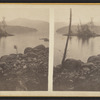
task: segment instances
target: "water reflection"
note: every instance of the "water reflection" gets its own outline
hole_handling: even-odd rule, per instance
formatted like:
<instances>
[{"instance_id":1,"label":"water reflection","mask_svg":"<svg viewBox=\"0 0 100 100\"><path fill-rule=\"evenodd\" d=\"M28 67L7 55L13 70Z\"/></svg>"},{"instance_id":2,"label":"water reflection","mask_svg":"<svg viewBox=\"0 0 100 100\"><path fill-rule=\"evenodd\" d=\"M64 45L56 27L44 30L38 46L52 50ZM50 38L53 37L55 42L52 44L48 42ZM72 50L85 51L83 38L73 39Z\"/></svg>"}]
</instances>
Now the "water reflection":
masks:
<instances>
[{"instance_id":1,"label":"water reflection","mask_svg":"<svg viewBox=\"0 0 100 100\"><path fill-rule=\"evenodd\" d=\"M23 53L25 48L28 47L34 47L38 45L42 44L47 47L48 47L48 42L45 42L38 39L43 38L43 37L44 36L33 33L29 33L25 34L24 35L22 34L18 35L20 34L14 36L4 37L0 37L0 57L4 55L8 55L12 53L15 53L15 51L13 47L15 45L19 46L18 47L18 49L19 53ZM44 37L49 38L47 36Z\"/></svg>"},{"instance_id":2,"label":"water reflection","mask_svg":"<svg viewBox=\"0 0 100 100\"><path fill-rule=\"evenodd\" d=\"M69 40L68 48L67 53L67 58L71 58L79 60L82 60L83 62L87 62L87 59L91 56L100 54L100 43L99 45L100 41L100 37L96 37L82 38L75 36L71 36ZM60 35L56 34L55 35L55 40L54 47L55 45L54 54L54 65L57 65L61 62L64 50L67 37L65 36Z\"/></svg>"},{"instance_id":3,"label":"water reflection","mask_svg":"<svg viewBox=\"0 0 100 100\"><path fill-rule=\"evenodd\" d=\"M5 53L6 45L6 37L2 37L2 48L4 51Z\"/></svg>"},{"instance_id":4,"label":"water reflection","mask_svg":"<svg viewBox=\"0 0 100 100\"><path fill-rule=\"evenodd\" d=\"M6 48L6 37L0 37L0 50L3 52L5 52Z\"/></svg>"},{"instance_id":5,"label":"water reflection","mask_svg":"<svg viewBox=\"0 0 100 100\"><path fill-rule=\"evenodd\" d=\"M1 36L0 38L0 47L1 45Z\"/></svg>"},{"instance_id":6,"label":"water reflection","mask_svg":"<svg viewBox=\"0 0 100 100\"><path fill-rule=\"evenodd\" d=\"M90 45L91 45L91 55L93 53L94 49L94 45L93 38Z\"/></svg>"},{"instance_id":7,"label":"water reflection","mask_svg":"<svg viewBox=\"0 0 100 100\"><path fill-rule=\"evenodd\" d=\"M90 37L78 37L77 35L78 42L80 43L81 42L83 46L86 44L88 45L89 43Z\"/></svg>"},{"instance_id":8,"label":"water reflection","mask_svg":"<svg viewBox=\"0 0 100 100\"><path fill-rule=\"evenodd\" d=\"M87 47L87 49L89 49L89 45L92 53L93 53L94 49L94 44L93 40L94 42L94 37L77 37L78 41L78 43L81 43L81 49L85 47Z\"/></svg>"}]
</instances>

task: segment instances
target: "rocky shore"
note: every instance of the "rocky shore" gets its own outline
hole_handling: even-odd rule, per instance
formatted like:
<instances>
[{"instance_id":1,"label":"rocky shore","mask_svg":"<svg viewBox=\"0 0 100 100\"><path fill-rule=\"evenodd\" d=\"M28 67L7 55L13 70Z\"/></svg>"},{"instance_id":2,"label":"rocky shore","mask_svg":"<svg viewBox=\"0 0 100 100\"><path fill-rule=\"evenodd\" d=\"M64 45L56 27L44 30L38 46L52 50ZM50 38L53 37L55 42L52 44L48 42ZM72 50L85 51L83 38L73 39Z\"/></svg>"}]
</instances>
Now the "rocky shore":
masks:
<instances>
[{"instance_id":1,"label":"rocky shore","mask_svg":"<svg viewBox=\"0 0 100 100\"><path fill-rule=\"evenodd\" d=\"M43 45L40 45L34 48L28 47L25 49L23 54L17 53L19 54L13 54L2 56L0 59L0 91L47 91L48 89L48 60L49 48L44 47Z\"/></svg>"},{"instance_id":2,"label":"rocky shore","mask_svg":"<svg viewBox=\"0 0 100 100\"><path fill-rule=\"evenodd\" d=\"M98 56L92 56L88 58L87 63L85 63L80 60L71 59L67 59L64 63L62 67L62 65L59 65L55 67L54 66L53 82L53 90L56 91L100 91L100 55L96 55Z\"/></svg>"}]
</instances>

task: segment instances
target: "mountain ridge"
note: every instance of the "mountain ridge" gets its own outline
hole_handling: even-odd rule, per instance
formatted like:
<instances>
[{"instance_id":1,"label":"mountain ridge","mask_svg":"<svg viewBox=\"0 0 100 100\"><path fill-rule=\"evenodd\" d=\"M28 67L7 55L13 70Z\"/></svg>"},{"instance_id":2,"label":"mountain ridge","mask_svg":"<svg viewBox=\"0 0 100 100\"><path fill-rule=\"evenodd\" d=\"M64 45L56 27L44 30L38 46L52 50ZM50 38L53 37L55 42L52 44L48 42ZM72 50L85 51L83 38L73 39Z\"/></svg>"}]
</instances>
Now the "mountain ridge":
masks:
<instances>
[{"instance_id":1,"label":"mountain ridge","mask_svg":"<svg viewBox=\"0 0 100 100\"><path fill-rule=\"evenodd\" d=\"M7 22L7 25L16 26L22 26L32 28L36 28L39 32L46 33L46 34L49 33L49 22L44 21L40 20L34 20L23 18L18 18Z\"/></svg>"}]
</instances>

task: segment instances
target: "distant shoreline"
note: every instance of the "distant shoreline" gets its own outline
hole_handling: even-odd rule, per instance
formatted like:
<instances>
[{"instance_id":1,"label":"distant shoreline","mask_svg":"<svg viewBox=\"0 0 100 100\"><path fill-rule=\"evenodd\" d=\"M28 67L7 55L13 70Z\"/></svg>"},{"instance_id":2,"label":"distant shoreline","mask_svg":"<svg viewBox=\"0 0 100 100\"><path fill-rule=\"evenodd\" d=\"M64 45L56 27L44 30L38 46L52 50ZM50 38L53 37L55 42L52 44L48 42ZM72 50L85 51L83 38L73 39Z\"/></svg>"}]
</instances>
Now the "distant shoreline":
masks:
<instances>
[{"instance_id":1,"label":"distant shoreline","mask_svg":"<svg viewBox=\"0 0 100 100\"><path fill-rule=\"evenodd\" d=\"M79 36L77 35L79 34L74 34L76 35L72 34L69 36L76 36L81 37ZM96 35L94 36L89 36L92 37L99 37L100 35ZM68 36L68 34L61 34L64 36Z\"/></svg>"},{"instance_id":2,"label":"distant shoreline","mask_svg":"<svg viewBox=\"0 0 100 100\"><path fill-rule=\"evenodd\" d=\"M9 34L5 35L0 35L0 37L4 37L13 36L15 35Z\"/></svg>"}]
</instances>

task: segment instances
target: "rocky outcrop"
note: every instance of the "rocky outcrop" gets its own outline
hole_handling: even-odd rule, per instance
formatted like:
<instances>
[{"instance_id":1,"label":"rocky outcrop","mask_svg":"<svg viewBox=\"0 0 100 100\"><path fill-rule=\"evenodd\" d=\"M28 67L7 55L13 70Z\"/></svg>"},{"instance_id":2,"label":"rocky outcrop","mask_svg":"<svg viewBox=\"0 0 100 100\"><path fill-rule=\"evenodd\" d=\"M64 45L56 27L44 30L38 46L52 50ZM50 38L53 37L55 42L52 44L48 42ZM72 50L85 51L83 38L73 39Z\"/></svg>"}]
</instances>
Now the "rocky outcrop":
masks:
<instances>
[{"instance_id":1,"label":"rocky outcrop","mask_svg":"<svg viewBox=\"0 0 100 100\"><path fill-rule=\"evenodd\" d=\"M0 59L0 91L44 91L48 90L48 57L49 49L44 47L43 45L40 45L34 48L28 47L24 50L24 54L13 54L2 56Z\"/></svg>"},{"instance_id":2,"label":"rocky outcrop","mask_svg":"<svg viewBox=\"0 0 100 100\"><path fill-rule=\"evenodd\" d=\"M88 58L87 63L83 63L82 61L73 59L67 59L64 63L63 65L59 65L55 67L54 68L54 73L53 77L54 77L53 85L54 85L53 87L54 91L93 91L97 90L98 92L100 89L100 85L99 87L100 81L100 55L96 55L98 56L92 56Z\"/></svg>"}]
</instances>

